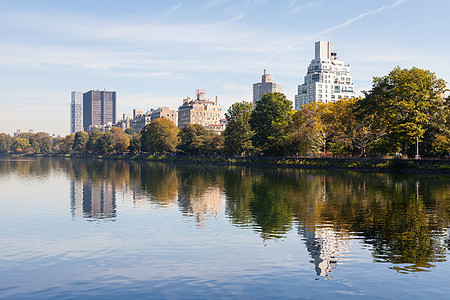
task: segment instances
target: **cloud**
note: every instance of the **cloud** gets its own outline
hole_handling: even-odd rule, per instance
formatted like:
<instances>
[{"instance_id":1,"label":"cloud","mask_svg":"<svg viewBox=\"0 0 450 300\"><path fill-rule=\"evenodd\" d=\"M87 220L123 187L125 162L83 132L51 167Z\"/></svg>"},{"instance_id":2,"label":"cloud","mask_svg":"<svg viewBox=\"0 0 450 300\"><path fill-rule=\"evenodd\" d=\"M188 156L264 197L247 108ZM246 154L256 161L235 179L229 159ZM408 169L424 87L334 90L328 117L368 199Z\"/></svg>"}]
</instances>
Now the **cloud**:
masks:
<instances>
[{"instance_id":1,"label":"cloud","mask_svg":"<svg viewBox=\"0 0 450 300\"><path fill-rule=\"evenodd\" d=\"M406 0L398 0L393 3L389 5L385 5L376 9L371 10L360 14L354 17L349 18L344 22L328 28L321 31L312 35L293 40L291 43L286 43L286 47L277 51L268 57L263 60L258 62L253 65L234 73L228 75L221 79L214 82L213 84L217 84L229 79L235 75L242 72L254 67L266 65L269 61L282 54L293 50L297 46L306 42L319 38L324 35L328 33L332 32L350 25L359 20L363 18L371 15L380 13L386 10L395 8L400 5L406 2Z\"/></svg>"},{"instance_id":2,"label":"cloud","mask_svg":"<svg viewBox=\"0 0 450 300\"><path fill-rule=\"evenodd\" d=\"M311 2L304 4L300 5L296 5L297 3L297 1L292 1L288 6L289 8L289 12L292 13L296 13L303 10L308 9L312 7L322 5L323 3L323 1L317 1Z\"/></svg>"}]
</instances>

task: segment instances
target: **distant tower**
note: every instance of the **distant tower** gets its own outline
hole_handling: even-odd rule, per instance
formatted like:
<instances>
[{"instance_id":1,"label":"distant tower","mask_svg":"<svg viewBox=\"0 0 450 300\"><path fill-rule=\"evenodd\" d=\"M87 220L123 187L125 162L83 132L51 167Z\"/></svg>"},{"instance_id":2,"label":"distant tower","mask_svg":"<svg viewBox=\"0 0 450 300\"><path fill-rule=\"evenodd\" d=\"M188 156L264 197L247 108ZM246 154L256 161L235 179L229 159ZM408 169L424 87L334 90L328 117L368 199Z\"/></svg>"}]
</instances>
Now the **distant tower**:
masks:
<instances>
[{"instance_id":1,"label":"distant tower","mask_svg":"<svg viewBox=\"0 0 450 300\"><path fill-rule=\"evenodd\" d=\"M83 131L83 93L79 91L74 91L71 93L70 114L70 133L77 133L75 132Z\"/></svg>"},{"instance_id":2,"label":"distant tower","mask_svg":"<svg viewBox=\"0 0 450 300\"><path fill-rule=\"evenodd\" d=\"M273 82L273 76L269 74L266 74L266 69L264 69L264 73L262 77L262 82L253 84L253 106L255 107L257 103L261 98L262 95L273 92L282 92L282 88L281 84Z\"/></svg>"},{"instance_id":3,"label":"distant tower","mask_svg":"<svg viewBox=\"0 0 450 300\"><path fill-rule=\"evenodd\" d=\"M116 123L116 91L104 91L92 90L83 94L83 126L85 131L89 131L91 126L104 125L110 124L112 125Z\"/></svg>"},{"instance_id":4,"label":"distant tower","mask_svg":"<svg viewBox=\"0 0 450 300\"><path fill-rule=\"evenodd\" d=\"M343 61L338 60L337 53L331 51L331 43L327 41L319 41L315 43L315 57L311 62L307 70L307 74L304 78L304 83L298 86L298 93L295 97L295 109L300 110L302 106L312 102L319 101L327 103L336 101L345 98L354 98L355 94L349 65L345 65Z\"/></svg>"}]
</instances>

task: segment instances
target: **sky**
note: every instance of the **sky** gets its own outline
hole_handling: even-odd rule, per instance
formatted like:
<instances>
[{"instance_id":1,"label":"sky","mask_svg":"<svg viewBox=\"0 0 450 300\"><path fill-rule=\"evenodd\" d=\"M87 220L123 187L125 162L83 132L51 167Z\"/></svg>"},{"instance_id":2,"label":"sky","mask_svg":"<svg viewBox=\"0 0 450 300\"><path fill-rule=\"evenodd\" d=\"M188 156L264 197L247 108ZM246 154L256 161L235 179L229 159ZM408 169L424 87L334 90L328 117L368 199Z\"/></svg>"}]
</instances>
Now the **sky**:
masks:
<instances>
[{"instance_id":1,"label":"sky","mask_svg":"<svg viewBox=\"0 0 450 300\"><path fill-rule=\"evenodd\" d=\"M195 89L206 89L206 96L212 100L217 96L225 112L236 101L252 101L252 84L260 82L264 69L274 77L274 81L282 84L284 94L292 101L314 55L314 42L330 40L332 49L350 67L356 91L370 90L373 77L386 75L397 66L404 68L418 67L432 71L446 82L450 82L450 14L450 1L446 0L339 0L239 0L153 1L149 0L103 1L0 0L0 130L12 134L18 129L40 131L61 135L69 134L70 91L107 90L117 91L117 118L121 118L123 112L131 115L134 107L145 111L162 106L179 107L185 97L195 97Z\"/></svg>"}]
</instances>

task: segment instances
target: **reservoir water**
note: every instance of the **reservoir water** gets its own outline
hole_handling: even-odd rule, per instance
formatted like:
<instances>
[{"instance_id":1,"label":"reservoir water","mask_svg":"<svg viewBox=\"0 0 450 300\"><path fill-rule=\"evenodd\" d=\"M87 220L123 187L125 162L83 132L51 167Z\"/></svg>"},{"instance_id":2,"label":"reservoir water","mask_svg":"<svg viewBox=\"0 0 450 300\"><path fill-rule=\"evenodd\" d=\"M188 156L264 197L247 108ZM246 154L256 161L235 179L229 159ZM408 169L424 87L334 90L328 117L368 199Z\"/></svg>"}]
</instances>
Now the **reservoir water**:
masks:
<instances>
[{"instance_id":1,"label":"reservoir water","mask_svg":"<svg viewBox=\"0 0 450 300\"><path fill-rule=\"evenodd\" d=\"M352 298L383 299L447 299L450 292L449 234L450 214L450 176L338 172L266 168L256 168L69 159L22 159L0 159L0 299L90 299L165 298L178 299L249 298L344 299Z\"/></svg>"}]
</instances>

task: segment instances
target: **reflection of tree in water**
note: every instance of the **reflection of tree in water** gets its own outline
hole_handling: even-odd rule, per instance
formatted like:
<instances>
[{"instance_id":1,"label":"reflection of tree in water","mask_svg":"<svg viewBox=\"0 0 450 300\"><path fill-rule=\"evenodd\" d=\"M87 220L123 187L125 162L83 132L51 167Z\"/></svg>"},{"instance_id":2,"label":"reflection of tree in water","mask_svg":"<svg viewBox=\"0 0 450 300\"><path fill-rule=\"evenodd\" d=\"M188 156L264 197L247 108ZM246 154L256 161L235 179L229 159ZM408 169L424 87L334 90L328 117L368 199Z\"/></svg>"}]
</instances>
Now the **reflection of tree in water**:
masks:
<instances>
[{"instance_id":1,"label":"reflection of tree in water","mask_svg":"<svg viewBox=\"0 0 450 300\"><path fill-rule=\"evenodd\" d=\"M426 270L438 262L444 260L449 241L447 230L450 218L450 184L447 177L390 175L386 174L342 173L308 170L263 169L256 168L188 166L150 163L75 159L36 159L32 160L0 162L0 174L15 172L21 176L47 176L52 172L65 172L71 181L71 207L74 214L83 214L83 205L92 216L115 215L115 198L107 195L114 195L118 191L131 191L135 200L139 194L143 201L166 205L176 202L184 215L192 217L201 224L207 218L218 214L222 206L222 194L226 196L226 215L234 225L255 228L263 238L280 238L288 232L295 221L298 225L299 235L303 238L319 275L327 275L348 247L349 237L359 236L365 244L370 245L376 262L390 262L398 272L413 272ZM83 204L83 196L90 194L91 204Z\"/></svg>"},{"instance_id":2,"label":"reflection of tree in water","mask_svg":"<svg viewBox=\"0 0 450 300\"><path fill-rule=\"evenodd\" d=\"M433 262L445 261L445 249L443 240L448 224L448 212L444 210L450 199L448 195L443 194L439 195L425 184L411 178L394 179L388 182L383 189L377 190L369 189L367 205L359 210L358 215L353 224L353 229L360 235L364 237L364 241L373 247L375 262L382 262L387 261L395 264L392 268L400 272L411 272L424 271L430 267L434 267ZM424 185L424 193L419 192L419 185Z\"/></svg>"},{"instance_id":3,"label":"reflection of tree in water","mask_svg":"<svg viewBox=\"0 0 450 300\"><path fill-rule=\"evenodd\" d=\"M170 164L150 164L146 163L140 170L141 182L142 187L148 195L150 200L155 203L162 206L176 205L176 200L177 200L179 184L175 166Z\"/></svg>"},{"instance_id":4,"label":"reflection of tree in water","mask_svg":"<svg viewBox=\"0 0 450 300\"><path fill-rule=\"evenodd\" d=\"M210 167L202 166L198 167L194 166L186 166L179 169L178 175L181 183L178 193L178 206L185 216L194 217L195 221L198 225L204 225L205 220L209 217L216 217L222 207L223 183L223 178L218 171L218 167Z\"/></svg>"},{"instance_id":5,"label":"reflection of tree in water","mask_svg":"<svg viewBox=\"0 0 450 300\"><path fill-rule=\"evenodd\" d=\"M277 238L281 237L290 230L293 219L293 215L291 210L289 190L285 188L285 182L279 177L280 173L275 171L268 174L259 169L239 168L228 168L225 177L225 191L227 200L226 207L226 212L233 223L238 226L253 226L260 232L263 239Z\"/></svg>"},{"instance_id":6,"label":"reflection of tree in water","mask_svg":"<svg viewBox=\"0 0 450 300\"><path fill-rule=\"evenodd\" d=\"M332 224L335 229L348 234L362 236L365 243L372 245L376 262L390 262L394 264L393 268L400 272L417 271L422 271L432 266L431 262L438 262L445 259L445 251L443 247L442 237L448 224L448 213L444 208L450 200L447 195L435 193L442 191L440 185L426 183L426 178L422 180L424 188L423 193L419 193L419 181L413 178L402 177L397 179L393 176L380 174L364 174L352 176L342 176L338 181L335 176L318 179L318 183L325 181L322 192L306 193L306 195L317 195L306 201L299 201L299 218L311 226L322 224ZM305 231L300 227L299 232ZM314 183L310 186L314 190ZM309 218L314 215L314 219Z\"/></svg>"}]
</instances>

